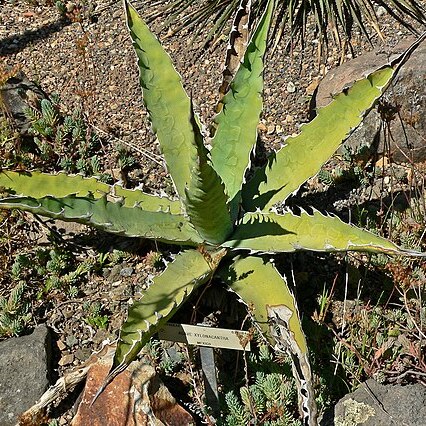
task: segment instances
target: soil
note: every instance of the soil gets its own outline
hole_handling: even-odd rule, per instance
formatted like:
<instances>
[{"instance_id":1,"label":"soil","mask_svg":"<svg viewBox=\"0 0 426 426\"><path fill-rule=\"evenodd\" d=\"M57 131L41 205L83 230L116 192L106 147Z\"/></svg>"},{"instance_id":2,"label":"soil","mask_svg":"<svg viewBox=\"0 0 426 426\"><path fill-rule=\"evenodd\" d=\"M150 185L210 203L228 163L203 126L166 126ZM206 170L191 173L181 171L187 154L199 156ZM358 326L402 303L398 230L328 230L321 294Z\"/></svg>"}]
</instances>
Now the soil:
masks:
<instances>
[{"instance_id":1,"label":"soil","mask_svg":"<svg viewBox=\"0 0 426 426\"><path fill-rule=\"evenodd\" d=\"M17 0L2 4L0 18L0 55L2 64L10 68L19 67L30 80L36 81L47 93L59 93L64 113L70 113L76 108L82 110L92 129L102 137L106 170L116 171L115 146L124 145L138 158L140 167L135 175L145 192L158 193L171 186L159 155L158 145L150 128L138 83L138 73L134 53L125 23L122 5L120 1L100 0L80 8L78 2L68 2L69 18L63 18L54 5ZM129 302L146 288L146 283L160 270L152 260L153 252L161 251L166 261L170 247L159 248L148 242L113 238L81 228L70 229L69 224L55 223L55 227L77 234L68 241L73 245L77 259L96 258L98 252L114 249L126 250L133 254L111 267L105 266L96 274L91 274L74 298L67 298L58 291L49 295L49 304L40 302L35 321L47 322L57 335L59 371L79 364L106 339L115 339ZM267 56L265 72L264 110L259 128L261 139L267 151L281 147L285 136L296 132L301 124L309 120L310 113L309 106L315 87L328 70L338 65L343 55L337 47L331 46L325 56L318 59L318 41L308 25L307 45L294 44L292 55L287 53L283 42ZM166 30L158 35L174 62L205 123L210 123L218 99L217 90L220 84L226 41L219 41L214 47L200 54L200 40L192 41L190 35L184 32L168 38ZM372 33L370 45L358 31L353 31L352 53L344 52L343 60L375 48L386 49L398 43L409 32L385 14L380 17L384 40ZM14 251L25 245L48 244L45 236L50 234L49 225L26 214L27 225L20 224L15 230L17 237L13 244ZM85 321L87 303L99 302L109 317L108 329L97 328ZM145 2L133 2L139 11L149 7ZM61 418L61 425L69 421L69 412ZM3 288L0 293L7 294L7 282L3 280ZM154 31L159 28L160 21L152 23ZM5 263L1 268L11 268ZM18 235L25 235L25 242ZM9 253L9 262L14 260Z\"/></svg>"}]
</instances>

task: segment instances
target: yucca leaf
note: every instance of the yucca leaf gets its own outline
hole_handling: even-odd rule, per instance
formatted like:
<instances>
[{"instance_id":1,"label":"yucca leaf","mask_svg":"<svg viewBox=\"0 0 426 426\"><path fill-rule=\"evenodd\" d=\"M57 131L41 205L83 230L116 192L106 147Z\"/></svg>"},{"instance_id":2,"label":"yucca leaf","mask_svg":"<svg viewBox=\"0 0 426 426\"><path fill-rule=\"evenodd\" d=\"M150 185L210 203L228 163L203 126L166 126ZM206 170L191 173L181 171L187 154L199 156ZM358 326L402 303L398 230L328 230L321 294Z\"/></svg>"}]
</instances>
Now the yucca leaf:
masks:
<instances>
[{"instance_id":1,"label":"yucca leaf","mask_svg":"<svg viewBox=\"0 0 426 426\"><path fill-rule=\"evenodd\" d=\"M4 170L0 173L0 187L3 187L7 193L11 195L35 198L42 198L48 196L59 198L65 197L71 195L78 197L85 197L89 196L95 199L99 199L105 196L110 200L120 201L126 207L141 206L144 210L153 212L160 211L169 212L175 214L181 213L180 202L167 199L169 198L147 194L139 190L134 190L126 189L119 185L111 186L99 181L95 178L87 178L80 175L67 175L63 173L53 174L48 174L37 172L16 172Z\"/></svg>"},{"instance_id":2,"label":"yucca leaf","mask_svg":"<svg viewBox=\"0 0 426 426\"><path fill-rule=\"evenodd\" d=\"M418 32L412 24L412 20L424 25L425 19L425 9L424 2L417 0L381 0L377 2L362 0L276 0L277 5L273 29L273 35L275 47L281 40L285 41L286 46L293 46L300 40L303 45L306 41L306 34L308 30L309 16L312 15L315 28L310 30L317 34L322 49L329 43L328 34L329 30L333 31L333 35L341 50L346 49L341 41L340 33L346 42L351 40L355 22L368 41L371 37L367 29L369 25L380 35L379 20L376 15L375 8L377 3L384 7L395 23L402 25L414 33ZM191 0L183 0L167 4L163 2L147 1L153 10L162 9L153 15L157 18L161 16L166 20L163 28L168 28L173 24L174 33L183 29L187 30L195 26L199 28L187 32L191 36L199 31L200 27L205 27L209 20L216 23L213 28L204 38L203 47L210 43L215 34L226 32L225 23L237 13L239 1L233 0L214 1L204 0L197 2L196 11L208 9L206 13L196 19L187 11L195 3ZM252 12L255 17L260 16L267 4L267 0L253 0Z\"/></svg>"},{"instance_id":3,"label":"yucca leaf","mask_svg":"<svg viewBox=\"0 0 426 426\"><path fill-rule=\"evenodd\" d=\"M304 212L298 217L290 212L282 214L272 212L268 213L248 213L244 216L241 224L236 228L235 232L223 246L232 248L245 249L254 252L268 253L281 252L293 252L299 250L309 250L323 252L356 251L374 252L379 253L420 255L420 253L405 251L386 239L369 232L343 222L338 217L326 216L315 210L312 215Z\"/></svg>"},{"instance_id":4,"label":"yucca leaf","mask_svg":"<svg viewBox=\"0 0 426 426\"><path fill-rule=\"evenodd\" d=\"M244 179L245 172L250 164L250 155L255 145L257 138L257 126L262 108L263 72L263 58L266 48L268 31L274 6L274 1L268 1L268 6L248 46L242 62L231 84L228 92L223 99L223 107L220 113L215 118L216 129L212 144L211 157L213 165L225 185L225 190L232 204L231 208L234 212L240 200L240 192Z\"/></svg>"},{"instance_id":5,"label":"yucca leaf","mask_svg":"<svg viewBox=\"0 0 426 426\"><path fill-rule=\"evenodd\" d=\"M130 237L139 237L150 238L169 243L174 244L195 246L203 241L186 218L182 215L176 215L162 211L147 211L139 207L126 207L119 201L108 201L106 194L102 198L84 197L78 197L71 195L66 197L56 198L49 196L40 198L20 197L12 197L0 199L0 208L18 209L53 218L85 224L112 233Z\"/></svg>"},{"instance_id":6,"label":"yucca leaf","mask_svg":"<svg viewBox=\"0 0 426 426\"><path fill-rule=\"evenodd\" d=\"M143 98L151 120L153 129L156 133L170 174L181 199L185 197L185 186L189 183L191 174L192 164L196 156L196 150L193 139L201 133L195 121L191 121L191 102L182 86L181 79L174 67L169 56L145 23L139 16L134 8L125 1L127 16L127 20L134 46L137 55L140 74L140 82L143 93Z\"/></svg>"},{"instance_id":7,"label":"yucca leaf","mask_svg":"<svg viewBox=\"0 0 426 426\"><path fill-rule=\"evenodd\" d=\"M316 424L316 409L311 370L308 357L308 350L295 299L289 288L285 279L276 269L272 263L258 257L249 256L244 258L238 258L227 268L222 271L221 275L232 291L234 291L246 305L260 328L270 341L275 341L277 348L281 349L285 348L292 355L293 365L293 371L299 390L301 410L308 420L305 424ZM274 327L270 328L272 320Z\"/></svg>"},{"instance_id":8,"label":"yucca leaf","mask_svg":"<svg viewBox=\"0 0 426 426\"><path fill-rule=\"evenodd\" d=\"M221 259L225 254L225 250L218 251L207 256L196 250L189 250L180 253L159 276L155 277L152 284L146 291L140 301L136 302L129 308L128 317L121 329L120 336L111 371L97 395L99 395L108 383L134 360L143 347L161 326L165 324L189 297L195 288L204 283L211 277Z\"/></svg>"}]
</instances>

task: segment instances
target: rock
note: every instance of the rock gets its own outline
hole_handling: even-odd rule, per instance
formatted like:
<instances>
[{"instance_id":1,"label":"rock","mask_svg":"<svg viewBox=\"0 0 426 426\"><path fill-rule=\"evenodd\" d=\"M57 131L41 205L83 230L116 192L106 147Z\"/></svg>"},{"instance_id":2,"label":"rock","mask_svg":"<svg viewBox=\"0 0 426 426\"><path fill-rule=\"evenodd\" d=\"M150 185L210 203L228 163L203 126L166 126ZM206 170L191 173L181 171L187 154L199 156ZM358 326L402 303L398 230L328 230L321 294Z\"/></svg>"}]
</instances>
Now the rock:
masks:
<instances>
[{"instance_id":1,"label":"rock","mask_svg":"<svg viewBox=\"0 0 426 426\"><path fill-rule=\"evenodd\" d=\"M398 73L393 83L382 98L380 113L377 107L370 112L361 125L349 138L345 144L356 153L361 147L366 146L392 157L396 162L405 162L409 159L415 162L422 162L426 160L426 140L424 136L426 132L426 42L424 41L414 52ZM367 53L347 62L328 73L319 85L314 101L316 108L327 105L332 99L333 95L340 93L343 89L351 86L353 82L362 78L366 75L386 64L397 55L405 51L414 40L406 39L389 52L381 51ZM392 138L387 137L386 146L383 139L383 121L380 115L388 117Z\"/></svg>"},{"instance_id":2,"label":"rock","mask_svg":"<svg viewBox=\"0 0 426 426\"><path fill-rule=\"evenodd\" d=\"M296 91L296 87L294 83L290 81L291 82L288 82L286 89L288 93L295 93Z\"/></svg>"},{"instance_id":3,"label":"rock","mask_svg":"<svg viewBox=\"0 0 426 426\"><path fill-rule=\"evenodd\" d=\"M274 133L275 131L275 125L273 124L271 124L267 126L267 134L269 135Z\"/></svg>"},{"instance_id":4,"label":"rock","mask_svg":"<svg viewBox=\"0 0 426 426\"><path fill-rule=\"evenodd\" d=\"M90 367L82 397L77 413L72 422L72 426L84 426L89 424L93 426L102 426L106 425L123 426L168 425L172 426L189 425L195 424L190 414L179 405L169 391L159 380L153 367L140 361L131 363L128 369L117 376L106 388L96 401L91 405L94 396L103 382L111 367L114 350L111 350Z\"/></svg>"},{"instance_id":5,"label":"rock","mask_svg":"<svg viewBox=\"0 0 426 426\"><path fill-rule=\"evenodd\" d=\"M47 388L49 384L50 353L51 341L48 328L44 324L35 329L32 335L13 338L0 342L0 425L4 426L15 425L19 415L33 405L41 396Z\"/></svg>"},{"instance_id":6,"label":"rock","mask_svg":"<svg viewBox=\"0 0 426 426\"><path fill-rule=\"evenodd\" d=\"M120 276L125 277L130 277L133 273L134 269L131 267L125 267L120 270Z\"/></svg>"},{"instance_id":7,"label":"rock","mask_svg":"<svg viewBox=\"0 0 426 426\"><path fill-rule=\"evenodd\" d=\"M22 71L20 71L14 76L9 78L6 82L0 89L0 104L2 104L5 109L7 116L12 120L15 127L23 138L33 138L28 132L31 123L25 115L25 109L32 106L36 106L41 99L47 98L46 93L38 86L33 82L28 79Z\"/></svg>"},{"instance_id":8,"label":"rock","mask_svg":"<svg viewBox=\"0 0 426 426\"><path fill-rule=\"evenodd\" d=\"M426 414L426 389L420 384L416 384L404 386L396 385L382 385L372 379L370 379L361 385L356 391L349 394L342 398L336 405L334 415L334 426L355 426L361 424L364 426L421 426L425 424Z\"/></svg>"},{"instance_id":9,"label":"rock","mask_svg":"<svg viewBox=\"0 0 426 426\"><path fill-rule=\"evenodd\" d=\"M85 361L89 358L91 354L91 350L88 348L80 348L75 351L75 358L76 358L80 361Z\"/></svg>"},{"instance_id":10,"label":"rock","mask_svg":"<svg viewBox=\"0 0 426 426\"><path fill-rule=\"evenodd\" d=\"M58 365L63 366L69 365L69 364L73 363L74 359L74 354L64 353L61 358L58 362Z\"/></svg>"},{"instance_id":11,"label":"rock","mask_svg":"<svg viewBox=\"0 0 426 426\"><path fill-rule=\"evenodd\" d=\"M79 342L79 341L74 334L70 334L66 337L65 341L66 345L70 348L77 345Z\"/></svg>"}]
</instances>

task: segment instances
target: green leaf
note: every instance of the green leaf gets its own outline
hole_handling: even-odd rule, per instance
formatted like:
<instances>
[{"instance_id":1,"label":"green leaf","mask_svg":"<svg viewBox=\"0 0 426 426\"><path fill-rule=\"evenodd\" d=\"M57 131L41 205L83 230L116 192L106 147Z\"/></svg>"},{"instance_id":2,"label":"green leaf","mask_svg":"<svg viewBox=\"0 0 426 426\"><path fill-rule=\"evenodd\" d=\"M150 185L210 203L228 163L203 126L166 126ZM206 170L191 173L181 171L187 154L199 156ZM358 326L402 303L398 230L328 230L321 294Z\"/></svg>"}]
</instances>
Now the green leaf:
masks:
<instances>
[{"instance_id":1,"label":"green leaf","mask_svg":"<svg viewBox=\"0 0 426 426\"><path fill-rule=\"evenodd\" d=\"M163 325L167 322L189 297L195 288L204 283L212 276L220 260L225 254L225 250L217 251L210 256L206 256L195 250L188 250L179 254L172 263L168 265L162 274L154 278L153 282L143 295L142 299L131 306L128 313L128 317L121 329L120 336L111 371L102 388L98 391L99 395L105 387L116 375L125 370L152 336Z\"/></svg>"},{"instance_id":2,"label":"green leaf","mask_svg":"<svg viewBox=\"0 0 426 426\"><path fill-rule=\"evenodd\" d=\"M326 216L315 210L312 216L304 211L299 217L289 212L282 214L272 213L247 213L231 238L222 246L238 249L245 249L254 252L272 253L277 252L293 252L299 250L308 250L326 252L351 251L363 251L380 253L420 255L420 253L410 252L401 249L386 239L343 222L338 217Z\"/></svg>"},{"instance_id":3,"label":"green leaf","mask_svg":"<svg viewBox=\"0 0 426 426\"><path fill-rule=\"evenodd\" d=\"M122 202L125 207L139 206L148 211L162 211L177 214L181 213L180 202L170 200L166 197L162 197L146 194L139 190L132 190L126 189L118 185L112 186L101 182L94 178L87 178L80 175L68 175L61 173L51 175L38 172L16 172L4 170L0 173L0 187L3 187L9 193L18 196L30 197L38 199L48 196L57 198L61 198L72 195L79 197L84 197L89 196L95 199L99 199L107 195L108 199Z\"/></svg>"},{"instance_id":4,"label":"green leaf","mask_svg":"<svg viewBox=\"0 0 426 426\"><path fill-rule=\"evenodd\" d=\"M232 232L233 226L227 204L226 205L227 197L224 192L224 187L219 177L209 163L201 161L198 168L193 171L191 182L186 194L186 199L184 205L188 216L191 222L204 241L210 244L221 244Z\"/></svg>"},{"instance_id":5,"label":"green leaf","mask_svg":"<svg viewBox=\"0 0 426 426\"><path fill-rule=\"evenodd\" d=\"M394 74L394 68L387 66L372 73L365 79L355 82L350 89L340 94L328 105L318 110L318 114L313 121L301 127L301 133L297 136L286 139L285 146L270 158L268 165L256 172L253 178L244 188L243 200L246 211L253 211L257 208L263 210L270 209L276 202L285 200L288 196L297 191L306 180L315 175L341 144L360 123L365 115L371 108L387 87Z\"/></svg>"},{"instance_id":6,"label":"green leaf","mask_svg":"<svg viewBox=\"0 0 426 426\"><path fill-rule=\"evenodd\" d=\"M152 123L152 127L157 136L171 176L181 200L185 195L185 186L189 184L193 161L197 156L194 141L200 131L195 121L191 121L191 103L182 85L180 77L174 68L170 58L157 39L150 31L147 25L139 16L134 8L125 1L127 16L127 20L134 46L139 60L140 80L143 92L143 97Z\"/></svg>"},{"instance_id":7,"label":"green leaf","mask_svg":"<svg viewBox=\"0 0 426 426\"><path fill-rule=\"evenodd\" d=\"M272 263L257 257L248 256L244 258L237 258L221 275L230 287L248 307L259 327L271 340L275 341L275 346L278 350L290 352L293 363L293 373L299 390L300 400L300 410L306 420L304 424L316 424L316 407L311 369L309 361L307 345L295 299L288 286L285 278L281 276ZM271 319L274 326L270 328Z\"/></svg>"},{"instance_id":8,"label":"green leaf","mask_svg":"<svg viewBox=\"0 0 426 426\"><path fill-rule=\"evenodd\" d=\"M181 215L175 215L162 211L147 211L139 207L125 207L122 203L108 201L106 195L101 198L85 197L78 197L71 195L63 198L54 198L49 196L40 198L20 197L5 198L0 200L0 207L11 209L15 208L48 217L81 223L112 233L130 237L142 237L155 239L173 244L188 245L194 246L203 242L202 240L185 217Z\"/></svg>"},{"instance_id":9,"label":"green leaf","mask_svg":"<svg viewBox=\"0 0 426 426\"><path fill-rule=\"evenodd\" d=\"M266 49L267 37L275 1L269 1L268 6L260 21L258 26L248 46L242 62L233 80L230 85L230 89L223 99L223 107L220 113L216 116L215 121L217 128L212 143L211 158L215 169L225 184L225 191L235 207L240 203L240 191L243 183L245 172L250 164L250 156L257 139L257 127L262 107L263 74L263 57Z\"/></svg>"},{"instance_id":10,"label":"green leaf","mask_svg":"<svg viewBox=\"0 0 426 426\"><path fill-rule=\"evenodd\" d=\"M224 191L224 186L220 178L210 164L208 157L208 153L200 136L195 139L197 151L197 159L194 161L191 173L191 180L188 188L185 189L186 198L183 203L186 213L196 230L205 241L211 244L221 244L232 231L233 225L227 204L228 198ZM192 120L196 119L192 113Z\"/></svg>"},{"instance_id":11,"label":"green leaf","mask_svg":"<svg viewBox=\"0 0 426 426\"><path fill-rule=\"evenodd\" d=\"M278 272L272 263L267 262L263 259L258 257L249 256L242 258L238 258L225 270L220 272L221 276L229 286L231 290L235 292L248 307L250 312L263 333L268 336L268 340L272 341L269 327L268 316L271 311L271 307L285 306L289 311L289 327L301 350L306 353L307 347L304 335L301 327L297 309L293 295L289 291L286 281Z\"/></svg>"}]
</instances>

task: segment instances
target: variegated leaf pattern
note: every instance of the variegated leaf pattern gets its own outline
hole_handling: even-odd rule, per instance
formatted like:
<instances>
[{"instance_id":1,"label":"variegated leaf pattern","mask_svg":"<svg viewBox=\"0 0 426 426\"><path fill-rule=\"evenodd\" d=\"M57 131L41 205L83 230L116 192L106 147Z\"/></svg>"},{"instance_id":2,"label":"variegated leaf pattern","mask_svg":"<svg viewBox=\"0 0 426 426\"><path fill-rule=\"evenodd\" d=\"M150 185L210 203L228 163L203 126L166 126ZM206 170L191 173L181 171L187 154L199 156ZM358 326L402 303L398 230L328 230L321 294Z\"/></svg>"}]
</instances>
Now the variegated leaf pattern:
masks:
<instances>
[{"instance_id":1,"label":"variegated leaf pattern","mask_svg":"<svg viewBox=\"0 0 426 426\"><path fill-rule=\"evenodd\" d=\"M222 245L231 248L248 250L252 252L267 253L292 252L300 250L307 250L323 252L356 251L362 251L392 254L390 255L405 254L416 255L416 252L404 251L390 241L384 238L346 223L335 216L328 216L314 210L312 214L302 212L299 216L290 212L279 214L274 212L266 213L247 213L237 227L234 234Z\"/></svg>"},{"instance_id":2,"label":"variegated leaf pattern","mask_svg":"<svg viewBox=\"0 0 426 426\"><path fill-rule=\"evenodd\" d=\"M233 228L229 210L226 202L227 198L224 192L224 187L219 177L209 163L201 161L196 170L193 170L190 184L186 192L186 198L184 203L185 209L191 223L195 228L203 240L208 244L215 245L223 243L232 232Z\"/></svg>"},{"instance_id":3,"label":"variegated leaf pattern","mask_svg":"<svg viewBox=\"0 0 426 426\"><path fill-rule=\"evenodd\" d=\"M365 116L388 86L396 72L404 63L414 49L416 49L425 37L424 33L407 51L392 60L390 64L371 73L361 80L357 81L348 89L336 96L330 104L318 110L318 115L309 123L302 126L300 134L286 139L283 148L271 156L266 166L256 172L253 178L245 187L243 193L243 203L246 211L263 210L269 210L275 203L284 201L288 196L296 192L305 181L315 175L341 144L362 121Z\"/></svg>"},{"instance_id":4,"label":"variegated leaf pattern","mask_svg":"<svg viewBox=\"0 0 426 426\"><path fill-rule=\"evenodd\" d=\"M258 257L249 256L235 259L231 265L221 271L221 275L232 291L234 291L247 306L256 323L269 339L274 342L277 349L284 350L292 356L293 372L299 392L300 405L305 425L316 426L317 416L311 369L308 356L308 350L295 299L285 279L276 269L272 262Z\"/></svg>"},{"instance_id":5,"label":"variegated leaf pattern","mask_svg":"<svg viewBox=\"0 0 426 426\"><path fill-rule=\"evenodd\" d=\"M109 201L120 201L124 207L132 207L137 206L142 208L147 211L158 211L169 212L173 214L181 214L181 204L179 200L174 201L167 198L144 193L139 190L132 190L124 188L119 185L109 185L100 181L93 177L88 178L80 175L67 175L63 173L52 174L42 173L35 171L25 171L17 172L6 170L0 171L0 186L11 196L25 196L35 198L42 198L48 196L57 198L61 198L72 195L78 197L90 197L94 199L99 199L106 196Z\"/></svg>"},{"instance_id":6,"label":"variegated leaf pattern","mask_svg":"<svg viewBox=\"0 0 426 426\"><path fill-rule=\"evenodd\" d=\"M95 227L104 231L130 237L140 237L151 238L168 243L195 246L203 242L203 240L184 215L180 213L180 203L166 198L149 195L137 190L129 190L117 185L113 187L100 182L93 178L84 178L78 175L70 176L61 173L52 175L35 172L23 172L1 171L0 176L0 184L7 196L0 199L0 207L12 209L18 209L53 218L77 222Z\"/></svg>"},{"instance_id":7,"label":"variegated leaf pattern","mask_svg":"<svg viewBox=\"0 0 426 426\"><path fill-rule=\"evenodd\" d=\"M162 211L146 211L139 207L125 207L120 201L114 202L108 201L106 196L96 199L90 196L84 197L78 197L71 195L66 197L56 198L48 196L40 198L22 197L13 197L0 199L0 208L18 209L56 219L81 223L111 233L129 237L138 237L149 238L172 244L196 246L204 241L191 225L186 217L182 215L176 215Z\"/></svg>"},{"instance_id":8,"label":"variegated leaf pattern","mask_svg":"<svg viewBox=\"0 0 426 426\"><path fill-rule=\"evenodd\" d=\"M182 85L180 76L176 71L169 56L133 7L125 1L127 20L134 46L137 55L140 74L140 82L143 93L143 99L148 111L154 132L156 133L171 176L177 191L183 201L185 194L185 188L190 181L193 162L197 157L194 139L201 134L195 120L191 120L191 102Z\"/></svg>"},{"instance_id":9,"label":"variegated leaf pattern","mask_svg":"<svg viewBox=\"0 0 426 426\"><path fill-rule=\"evenodd\" d=\"M220 113L216 116L215 121L217 128L212 143L211 158L213 166L225 184L225 190L231 204L231 211L234 219L237 215L241 197L240 193L244 180L245 173L250 164L250 156L257 140L257 126L262 107L263 71L263 58L266 48L268 31L275 1L270 0L263 16L249 43L243 59L228 92L223 99L223 107Z\"/></svg>"},{"instance_id":10,"label":"variegated leaf pattern","mask_svg":"<svg viewBox=\"0 0 426 426\"><path fill-rule=\"evenodd\" d=\"M366 79L358 81L345 93L341 93L327 106L318 110L318 115L309 123L302 126L300 134L286 139L283 148L271 156L266 166L258 170L250 183L245 187L244 200L244 205L247 210L253 211L257 208L263 210L268 210L277 202L285 200L288 196L297 191L306 180L315 175L341 144L361 122L364 116L371 108L387 86L393 75L394 71L392 67L386 67L373 73Z\"/></svg>"},{"instance_id":11,"label":"variegated leaf pattern","mask_svg":"<svg viewBox=\"0 0 426 426\"><path fill-rule=\"evenodd\" d=\"M185 197L183 204L186 214L197 231L206 243L215 245L220 244L229 236L233 229L233 225L230 214L227 202L228 198L225 193L225 189L222 181L210 163L208 152L204 145L201 137L197 137L195 140L197 155L192 164L191 179L185 191ZM192 116L192 120L196 119L191 108Z\"/></svg>"},{"instance_id":12,"label":"variegated leaf pattern","mask_svg":"<svg viewBox=\"0 0 426 426\"><path fill-rule=\"evenodd\" d=\"M206 255L197 250L189 250L181 252L167 267L161 274L154 278L153 282L140 301L135 302L129 309L127 319L120 330L120 336L111 371L105 380L102 387L97 393L95 399L118 374L126 369L129 364L135 359L140 351L158 329L167 322L198 286L210 279L222 257L227 253L223 249Z\"/></svg>"}]
</instances>

